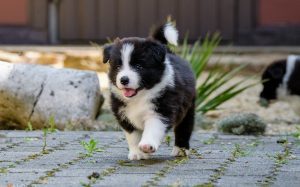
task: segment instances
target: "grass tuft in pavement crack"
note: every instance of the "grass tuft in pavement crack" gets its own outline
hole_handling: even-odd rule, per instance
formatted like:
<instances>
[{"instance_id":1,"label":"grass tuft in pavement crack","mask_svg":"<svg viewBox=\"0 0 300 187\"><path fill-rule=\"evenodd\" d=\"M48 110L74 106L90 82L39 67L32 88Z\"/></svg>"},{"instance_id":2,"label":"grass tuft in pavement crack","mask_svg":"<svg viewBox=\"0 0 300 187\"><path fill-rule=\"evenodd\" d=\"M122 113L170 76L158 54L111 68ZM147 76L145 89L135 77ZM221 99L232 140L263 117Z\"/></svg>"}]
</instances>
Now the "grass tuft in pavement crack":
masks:
<instances>
[{"instance_id":1,"label":"grass tuft in pavement crack","mask_svg":"<svg viewBox=\"0 0 300 187\"><path fill-rule=\"evenodd\" d=\"M277 140L277 143L281 144L283 146L283 150L280 152L275 153L275 155L268 155L274 162L275 163L272 169L269 173L265 178L262 183L265 186L270 186L276 179L276 177L280 168L285 164L287 164L290 159L293 159L293 157L291 149L290 144L287 138L285 139L281 139Z\"/></svg>"},{"instance_id":2,"label":"grass tuft in pavement crack","mask_svg":"<svg viewBox=\"0 0 300 187\"><path fill-rule=\"evenodd\" d=\"M92 138L93 139L89 139L91 140L87 142L83 141L80 142L83 147L86 151L86 154L85 155L89 157L90 157L96 152L100 152L104 151L102 149L97 147L98 142Z\"/></svg>"},{"instance_id":3,"label":"grass tuft in pavement crack","mask_svg":"<svg viewBox=\"0 0 300 187\"><path fill-rule=\"evenodd\" d=\"M220 166L214 170L214 174L211 175L209 181L209 183L201 184L200 185L200 186L203 185L205 186L206 184L214 186L213 184L217 182L225 173L225 172L230 164L233 162L235 162L237 158L247 156L248 154L248 152L239 144L235 144L233 149L229 158L226 159L228 160L220 164Z\"/></svg>"},{"instance_id":4,"label":"grass tuft in pavement crack","mask_svg":"<svg viewBox=\"0 0 300 187\"><path fill-rule=\"evenodd\" d=\"M27 128L24 130L29 131L33 131L33 128L31 123L30 120L27 124Z\"/></svg>"},{"instance_id":5,"label":"grass tuft in pavement crack","mask_svg":"<svg viewBox=\"0 0 300 187\"><path fill-rule=\"evenodd\" d=\"M145 182L144 187L157 186L159 181L163 178L170 172L175 168L180 165L186 163L189 159L190 158L186 156L184 157L179 157L173 160L167 161L167 165L165 166L160 170L156 173L155 172L155 176L149 180Z\"/></svg>"},{"instance_id":6,"label":"grass tuft in pavement crack","mask_svg":"<svg viewBox=\"0 0 300 187\"><path fill-rule=\"evenodd\" d=\"M169 135L168 134L165 138L165 143L168 145L166 146L170 146L171 140L171 136Z\"/></svg>"},{"instance_id":7,"label":"grass tuft in pavement crack","mask_svg":"<svg viewBox=\"0 0 300 187\"><path fill-rule=\"evenodd\" d=\"M248 152L243 148L242 148L240 144L235 144L234 150L232 151L232 155L234 158L247 156L249 153L250 152Z\"/></svg>"},{"instance_id":8,"label":"grass tuft in pavement crack","mask_svg":"<svg viewBox=\"0 0 300 187\"><path fill-rule=\"evenodd\" d=\"M208 145L215 143L215 142L218 138L218 137L215 133L214 135L206 140L203 141L203 144Z\"/></svg>"}]
</instances>

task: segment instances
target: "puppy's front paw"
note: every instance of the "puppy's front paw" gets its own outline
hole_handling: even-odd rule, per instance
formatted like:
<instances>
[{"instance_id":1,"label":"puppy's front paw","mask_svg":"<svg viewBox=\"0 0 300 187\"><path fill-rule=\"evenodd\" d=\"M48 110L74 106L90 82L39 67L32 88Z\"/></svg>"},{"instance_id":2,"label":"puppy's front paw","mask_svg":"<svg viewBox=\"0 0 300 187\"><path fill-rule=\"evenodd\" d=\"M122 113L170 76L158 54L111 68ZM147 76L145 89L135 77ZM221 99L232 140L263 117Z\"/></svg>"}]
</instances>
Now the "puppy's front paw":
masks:
<instances>
[{"instance_id":1,"label":"puppy's front paw","mask_svg":"<svg viewBox=\"0 0 300 187\"><path fill-rule=\"evenodd\" d=\"M135 150L131 151L130 151L128 155L128 159L131 160L136 160L147 159L149 158L149 154L143 152L138 149Z\"/></svg>"},{"instance_id":2,"label":"puppy's front paw","mask_svg":"<svg viewBox=\"0 0 300 187\"><path fill-rule=\"evenodd\" d=\"M189 150L184 148L180 148L176 146L174 146L172 152L171 151L171 156L181 157L183 156L187 156L191 153L190 152Z\"/></svg>"},{"instance_id":3,"label":"puppy's front paw","mask_svg":"<svg viewBox=\"0 0 300 187\"><path fill-rule=\"evenodd\" d=\"M146 141L141 141L138 146L139 146L139 148L142 152L147 153L154 153L158 148L159 146L160 145L154 142Z\"/></svg>"}]
</instances>

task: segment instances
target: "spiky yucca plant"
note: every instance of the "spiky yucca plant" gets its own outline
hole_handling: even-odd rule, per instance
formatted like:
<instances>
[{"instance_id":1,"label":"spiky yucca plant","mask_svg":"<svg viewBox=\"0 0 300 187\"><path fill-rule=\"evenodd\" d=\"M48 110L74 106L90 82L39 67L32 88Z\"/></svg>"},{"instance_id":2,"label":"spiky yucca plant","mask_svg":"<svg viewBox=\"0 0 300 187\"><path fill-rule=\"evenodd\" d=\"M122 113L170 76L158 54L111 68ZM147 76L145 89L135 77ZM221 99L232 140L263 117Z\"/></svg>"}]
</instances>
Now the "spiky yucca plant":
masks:
<instances>
[{"instance_id":1,"label":"spiky yucca plant","mask_svg":"<svg viewBox=\"0 0 300 187\"><path fill-rule=\"evenodd\" d=\"M235 83L227 88L222 87L228 84L232 78L238 74L247 65L241 65L231 70L226 72L222 71L216 67L209 71L207 76L202 83L198 85L196 91L196 112L204 114L209 111L217 109L221 104L236 96L248 88L253 86L258 83L249 83L245 85L241 84L248 80L252 77L247 77L244 79ZM211 36L209 35L206 36L201 45L200 46L200 41L196 41L191 47L188 45L187 36L183 43L180 54L182 58L183 58L190 62L195 75L197 80L201 77L206 69L208 62L214 51L217 46L218 46L221 39L220 35L217 33Z\"/></svg>"}]
</instances>

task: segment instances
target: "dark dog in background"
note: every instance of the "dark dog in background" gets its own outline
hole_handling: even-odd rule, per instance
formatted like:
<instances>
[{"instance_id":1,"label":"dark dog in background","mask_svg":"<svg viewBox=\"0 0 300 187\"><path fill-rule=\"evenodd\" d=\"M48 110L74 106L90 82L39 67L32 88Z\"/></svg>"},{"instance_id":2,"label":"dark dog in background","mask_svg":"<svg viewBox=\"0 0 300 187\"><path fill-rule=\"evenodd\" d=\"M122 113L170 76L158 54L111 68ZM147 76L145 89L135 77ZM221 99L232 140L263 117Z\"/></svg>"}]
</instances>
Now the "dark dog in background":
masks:
<instances>
[{"instance_id":1,"label":"dark dog in background","mask_svg":"<svg viewBox=\"0 0 300 187\"><path fill-rule=\"evenodd\" d=\"M300 115L300 56L290 55L286 59L277 61L268 66L264 72L262 76L262 80L264 81L263 85L263 89L260 95L260 103L266 107L272 100L278 100L287 101L296 113Z\"/></svg>"},{"instance_id":2,"label":"dark dog in background","mask_svg":"<svg viewBox=\"0 0 300 187\"><path fill-rule=\"evenodd\" d=\"M158 28L149 38L143 38L133 37L120 39L116 39L114 43L104 47L104 63L108 62L110 65L109 75L111 94L111 107L119 123L124 130L129 147L128 159L132 160L147 159L149 155L157 150L163 140L168 129L174 128L175 136L175 145L171 155L177 156L181 156L182 153L187 154L189 149L189 140L192 133L194 122L195 80L194 75L189 65L189 63L174 54L168 49L167 44L177 45L178 37L178 31L170 22Z\"/></svg>"}]
</instances>

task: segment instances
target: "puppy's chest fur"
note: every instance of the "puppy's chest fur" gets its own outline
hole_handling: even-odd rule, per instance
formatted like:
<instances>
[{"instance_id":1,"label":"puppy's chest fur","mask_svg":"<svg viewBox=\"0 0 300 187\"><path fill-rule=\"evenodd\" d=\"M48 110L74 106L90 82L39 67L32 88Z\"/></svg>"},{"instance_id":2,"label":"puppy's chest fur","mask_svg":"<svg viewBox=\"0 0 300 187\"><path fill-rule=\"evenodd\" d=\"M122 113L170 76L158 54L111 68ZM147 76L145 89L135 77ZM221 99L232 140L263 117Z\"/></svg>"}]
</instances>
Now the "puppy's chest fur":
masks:
<instances>
[{"instance_id":1,"label":"puppy's chest fur","mask_svg":"<svg viewBox=\"0 0 300 187\"><path fill-rule=\"evenodd\" d=\"M145 97L137 97L139 98L135 98L129 102L128 102L123 106L119 108L119 115L125 120L127 119L134 127L140 130L144 130L144 123L147 119L152 118L156 118L159 116L155 110L155 105L149 98Z\"/></svg>"}]
</instances>

